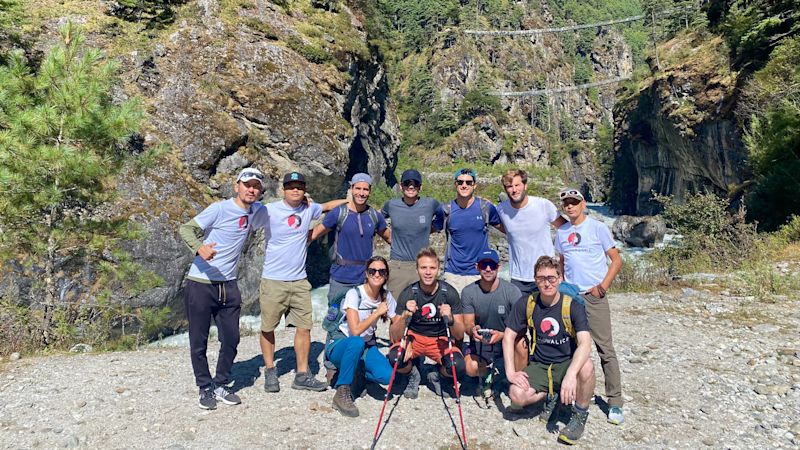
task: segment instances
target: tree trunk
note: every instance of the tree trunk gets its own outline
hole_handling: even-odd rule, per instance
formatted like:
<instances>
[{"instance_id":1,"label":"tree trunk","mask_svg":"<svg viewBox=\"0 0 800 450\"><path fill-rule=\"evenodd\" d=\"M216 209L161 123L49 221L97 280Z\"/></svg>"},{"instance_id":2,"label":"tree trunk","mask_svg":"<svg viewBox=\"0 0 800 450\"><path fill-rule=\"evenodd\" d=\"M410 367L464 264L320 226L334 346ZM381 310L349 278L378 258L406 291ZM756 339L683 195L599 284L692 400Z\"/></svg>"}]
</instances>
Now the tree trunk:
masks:
<instances>
[{"instance_id":1,"label":"tree trunk","mask_svg":"<svg viewBox=\"0 0 800 450\"><path fill-rule=\"evenodd\" d=\"M57 246L52 228L55 218L56 211L54 206L45 217L45 221L48 231L46 252L46 256L44 264L44 291L43 302L44 310L42 326L42 341L45 346L49 346L52 342L52 337L50 333L52 326L53 315L57 306L56 297L55 263Z\"/></svg>"}]
</instances>

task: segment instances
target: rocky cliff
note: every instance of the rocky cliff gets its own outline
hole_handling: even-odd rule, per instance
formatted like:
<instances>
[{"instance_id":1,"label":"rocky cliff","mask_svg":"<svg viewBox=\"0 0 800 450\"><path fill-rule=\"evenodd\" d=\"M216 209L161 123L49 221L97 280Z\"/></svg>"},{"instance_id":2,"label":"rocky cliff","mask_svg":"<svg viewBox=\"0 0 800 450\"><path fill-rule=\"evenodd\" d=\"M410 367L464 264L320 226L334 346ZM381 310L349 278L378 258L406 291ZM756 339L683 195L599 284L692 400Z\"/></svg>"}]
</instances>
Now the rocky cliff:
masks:
<instances>
[{"instance_id":1,"label":"rocky cliff","mask_svg":"<svg viewBox=\"0 0 800 450\"><path fill-rule=\"evenodd\" d=\"M737 192L748 175L745 165L746 151L742 139L741 128L734 115L738 74L730 69L725 42L719 37L710 39L691 33L684 33L659 47L663 69L637 83L628 94L619 101L615 110L615 152L610 200L616 210L625 214L648 215L658 211L658 205L652 201L652 192L673 196L679 203L689 193L710 192L725 197Z\"/></svg>"}]
</instances>

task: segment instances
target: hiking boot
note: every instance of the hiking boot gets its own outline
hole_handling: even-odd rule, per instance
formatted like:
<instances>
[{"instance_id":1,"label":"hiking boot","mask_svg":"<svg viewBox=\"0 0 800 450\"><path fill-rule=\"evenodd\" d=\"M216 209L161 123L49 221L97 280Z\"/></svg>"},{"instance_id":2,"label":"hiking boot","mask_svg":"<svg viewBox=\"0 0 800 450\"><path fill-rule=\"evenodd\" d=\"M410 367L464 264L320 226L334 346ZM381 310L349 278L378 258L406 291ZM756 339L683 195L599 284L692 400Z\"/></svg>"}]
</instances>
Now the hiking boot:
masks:
<instances>
[{"instance_id":1,"label":"hiking boot","mask_svg":"<svg viewBox=\"0 0 800 450\"><path fill-rule=\"evenodd\" d=\"M609 408L609 410L607 418L607 422L616 425L620 425L624 423L624 417L622 407L614 406Z\"/></svg>"},{"instance_id":2,"label":"hiking boot","mask_svg":"<svg viewBox=\"0 0 800 450\"><path fill-rule=\"evenodd\" d=\"M558 409L558 402L559 394L554 394L552 395L548 394L542 411L539 416L539 420L543 422L548 422L552 416L553 412Z\"/></svg>"},{"instance_id":3,"label":"hiking boot","mask_svg":"<svg viewBox=\"0 0 800 450\"><path fill-rule=\"evenodd\" d=\"M403 393L403 397L411 399L416 399L419 394L419 385L421 381L421 376L419 370L416 366L412 366L411 371L407 375L407 383Z\"/></svg>"},{"instance_id":4,"label":"hiking boot","mask_svg":"<svg viewBox=\"0 0 800 450\"><path fill-rule=\"evenodd\" d=\"M588 410L581 410L577 407L573 406L570 420L566 426L561 431L558 438L560 442L571 445L574 445L578 439L582 436L588 416Z\"/></svg>"},{"instance_id":5,"label":"hiking boot","mask_svg":"<svg viewBox=\"0 0 800 450\"><path fill-rule=\"evenodd\" d=\"M443 390L441 376L438 370L434 370L429 372L427 376L427 385L437 396L441 396L445 395L451 398L455 397L450 391L449 389L445 388Z\"/></svg>"},{"instance_id":6,"label":"hiking boot","mask_svg":"<svg viewBox=\"0 0 800 450\"><path fill-rule=\"evenodd\" d=\"M291 386L293 389L304 390L309 390L319 392L327 390L328 385L327 383L320 381L313 377L310 373L306 372L297 372L293 382ZM348 390L349 393L349 387Z\"/></svg>"},{"instance_id":7,"label":"hiking boot","mask_svg":"<svg viewBox=\"0 0 800 450\"><path fill-rule=\"evenodd\" d=\"M241 403L241 399L235 394L231 391L225 386L220 385L213 390L216 400L228 405L237 405Z\"/></svg>"},{"instance_id":8,"label":"hiking boot","mask_svg":"<svg viewBox=\"0 0 800 450\"><path fill-rule=\"evenodd\" d=\"M199 408L207 410L212 410L216 409L217 405L214 394L213 385L205 388L201 388L199 392L200 395L199 400Z\"/></svg>"},{"instance_id":9,"label":"hiking boot","mask_svg":"<svg viewBox=\"0 0 800 450\"><path fill-rule=\"evenodd\" d=\"M274 367L270 368L265 368L264 373L264 391L271 393L276 393L280 391L280 386L277 374L277 369Z\"/></svg>"},{"instance_id":10,"label":"hiking boot","mask_svg":"<svg viewBox=\"0 0 800 450\"><path fill-rule=\"evenodd\" d=\"M343 415L349 417L359 417L359 411L353 401L350 385L341 385L336 388L336 392L333 398L332 404L333 408L339 411Z\"/></svg>"}]
</instances>

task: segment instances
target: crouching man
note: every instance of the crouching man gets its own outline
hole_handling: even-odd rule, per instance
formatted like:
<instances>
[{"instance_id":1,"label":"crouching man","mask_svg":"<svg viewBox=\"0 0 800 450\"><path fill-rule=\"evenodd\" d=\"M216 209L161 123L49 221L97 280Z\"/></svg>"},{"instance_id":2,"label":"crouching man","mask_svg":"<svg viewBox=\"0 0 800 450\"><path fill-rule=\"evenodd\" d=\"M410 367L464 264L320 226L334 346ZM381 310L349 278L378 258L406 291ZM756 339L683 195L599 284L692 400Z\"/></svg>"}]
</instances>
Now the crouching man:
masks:
<instances>
[{"instance_id":1,"label":"crouching man","mask_svg":"<svg viewBox=\"0 0 800 450\"><path fill-rule=\"evenodd\" d=\"M524 296L515 303L507 320L503 340L503 349L507 378L510 383L509 396L516 405L523 406L546 401L540 420L547 421L560 404L572 406L570 422L561 430L558 440L567 444L574 444L582 435L588 415L588 409L595 385L593 365L589 357L592 343L584 305L557 291L563 277L558 260L548 256L542 256L537 261L534 268L535 281L540 293L535 296ZM515 356L515 343L519 334L524 334L526 329L530 330L531 342L527 365L514 364Z\"/></svg>"}]
</instances>

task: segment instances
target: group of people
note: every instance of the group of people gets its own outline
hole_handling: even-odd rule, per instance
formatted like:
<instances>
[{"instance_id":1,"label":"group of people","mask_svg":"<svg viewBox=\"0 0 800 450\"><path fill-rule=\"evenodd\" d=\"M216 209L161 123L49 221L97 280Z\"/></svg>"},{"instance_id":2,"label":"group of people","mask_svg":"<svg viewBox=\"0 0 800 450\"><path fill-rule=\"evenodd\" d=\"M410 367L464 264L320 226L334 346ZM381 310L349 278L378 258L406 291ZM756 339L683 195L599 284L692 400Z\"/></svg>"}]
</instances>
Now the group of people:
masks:
<instances>
[{"instance_id":1,"label":"group of people","mask_svg":"<svg viewBox=\"0 0 800 450\"><path fill-rule=\"evenodd\" d=\"M586 216L586 201L578 189L565 189L558 194L565 218L552 201L527 194L527 174L521 169L510 170L501 177L507 199L496 206L475 194L478 177L473 169L459 169L453 176L456 198L445 204L421 195L422 175L413 168L401 174L402 197L387 201L379 211L368 204L372 181L368 174L356 173L350 181L349 198L319 203L308 201L305 176L295 171L283 176L283 199L265 205L257 202L264 190L264 175L255 168L246 168L237 176L233 198L212 204L180 228L180 235L195 255L184 290L193 368L202 409L215 409L218 402L237 405L242 400L231 390L231 368L237 352L241 298L236 282L236 266L249 231L266 228L266 248L260 287L261 327L260 343L265 366L264 391L279 392L280 385L274 359L275 331L282 319L295 330L296 373L291 388L321 391L334 386L333 407L346 416L359 416L354 400L369 382L387 385L394 372L404 383L404 397L417 398L426 356L437 364L425 377L426 384L437 394L450 394L466 376L477 377L482 386L491 386L492 374L506 378L513 408L544 401L542 418L548 420L560 404L571 408L570 420L559 435L560 442L573 443L582 435L595 382L590 343L594 341L604 371L609 423L620 424L624 421L620 372L612 340L610 312L606 294L623 263L607 225ZM308 243L333 232L329 293L325 353L327 382L316 379L308 370L312 322L311 286L305 272ZM491 226L504 233L508 241L511 282L499 279L500 257L488 244ZM215 375L211 377L206 356L209 327L213 317L221 345ZM392 344L386 357L378 349L375 332L380 321L387 322ZM444 273L440 279L440 258L429 245L431 232L445 232ZM391 246L389 259L373 255L373 240L377 234ZM309 230L309 223L327 213L319 224Z\"/></svg>"}]
</instances>

